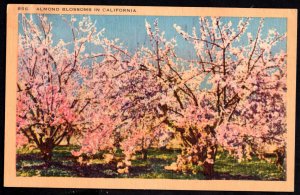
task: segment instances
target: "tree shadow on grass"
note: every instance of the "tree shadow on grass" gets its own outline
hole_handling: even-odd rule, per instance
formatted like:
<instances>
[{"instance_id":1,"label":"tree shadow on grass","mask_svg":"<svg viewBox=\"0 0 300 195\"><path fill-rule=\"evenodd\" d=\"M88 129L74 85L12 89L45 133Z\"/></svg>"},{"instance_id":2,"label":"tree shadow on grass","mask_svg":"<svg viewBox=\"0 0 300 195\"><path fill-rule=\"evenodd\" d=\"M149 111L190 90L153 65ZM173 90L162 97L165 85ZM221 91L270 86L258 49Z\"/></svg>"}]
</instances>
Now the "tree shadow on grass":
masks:
<instances>
[{"instance_id":1,"label":"tree shadow on grass","mask_svg":"<svg viewBox=\"0 0 300 195\"><path fill-rule=\"evenodd\" d=\"M284 179L282 178L275 178L269 179L263 178L259 176L255 175L249 175L237 174L233 174L229 172L215 172L212 176L208 177L207 175L206 179L209 180L249 180L270 181L268 180L275 181L284 181Z\"/></svg>"},{"instance_id":2,"label":"tree shadow on grass","mask_svg":"<svg viewBox=\"0 0 300 195\"><path fill-rule=\"evenodd\" d=\"M25 154L17 154L16 157L17 162L24 161L31 161L38 160L42 160L42 158L40 154L36 153L27 153Z\"/></svg>"},{"instance_id":3,"label":"tree shadow on grass","mask_svg":"<svg viewBox=\"0 0 300 195\"><path fill-rule=\"evenodd\" d=\"M153 169L152 171L151 166L147 165L143 165L145 166L134 166L130 168L130 173L126 176L129 177L134 177L132 178L138 177L143 174L149 174L153 172Z\"/></svg>"},{"instance_id":4,"label":"tree shadow on grass","mask_svg":"<svg viewBox=\"0 0 300 195\"><path fill-rule=\"evenodd\" d=\"M212 175L214 176L209 177L205 177L209 180L262 180L259 176L243 175L233 175L228 172L224 172L220 173L217 172Z\"/></svg>"},{"instance_id":5,"label":"tree shadow on grass","mask_svg":"<svg viewBox=\"0 0 300 195\"><path fill-rule=\"evenodd\" d=\"M113 163L109 164L93 164L89 165L79 166L77 165L73 167L75 168L78 175L78 176L82 177L99 178L112 178L116 177L117 174L116 165Z\"/></svg>"},{"instance_id":6,"label":"tree shadow on grass","mask_svg":"<svg viewBox=\"0 0 300 195\"><path fill-rule=\"evenodd\" d=\"M274 176L272 178L263 176L263 174L258 174L257 166L261 165L262 162L253 162L248 164L240 165L235 164L231 159L219 160L215 167L215 174L210 177L205 177L202 175L193 175L189 173L185 175L181 173L171 172L164 169L164 166L168 165L174 161L174 156L154 155L149 156L147 160L142 160L140 156L132 162L132 166L130 168L130 173L126 174L118 174L117 169L116 162L108 164L95 163L91 164L84 164L80 165L70 153L66 151L54 152L53 161L49 166L45 164L40 153L29 153L17 154L16 158L17 162L16 166L17 170L17 176L27 176L25 177L35 176L50 177L48 176L67 177L76 177L99 178L149 178L153 179L157 178L176 179L223 180L271 180L275 181L280 180L284 180L283 178ZM269 169L274 168L272 166L262 167L264 171L269 171ZM245 167L248 171L242 171ZM254 163L260 163L257 165Z\"/></svg>"},{"instance_id":7,"label":"tree shadow on grass","mask_svg":"<svg viewBox=\"0 0 300 195\"><path fill-rule=\"evenodd\" d=\"M68 156L64 156L63 161L60 161L59 157L55 156L54 155L53 160L50 164L46 165L43 160L40 154L36 153L37 154L17 154L16 158L17 162L16 166L19 177L23 175L22 173L28 173L24 176L36 176L37 172L39 174L38 176L52 176L83 177L92 177L107 178L111 178L116 176L116 164L94 164L86 165L88 164L81 165L76 162L75 158Z\"/></svg>"}]
</instances>

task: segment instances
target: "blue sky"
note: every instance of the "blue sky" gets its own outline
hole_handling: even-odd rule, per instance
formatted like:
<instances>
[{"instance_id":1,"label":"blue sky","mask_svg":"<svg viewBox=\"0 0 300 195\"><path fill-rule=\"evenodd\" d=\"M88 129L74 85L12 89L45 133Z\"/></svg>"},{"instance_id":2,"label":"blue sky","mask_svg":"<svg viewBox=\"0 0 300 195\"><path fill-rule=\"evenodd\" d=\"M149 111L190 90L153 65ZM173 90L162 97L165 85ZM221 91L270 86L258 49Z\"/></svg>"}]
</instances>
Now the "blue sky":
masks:
<instances>
[{"instance_id":1,"label":"blue sky","mask_svg":"<svg viewBox=\"0 0 300 195\"><path fill-rule=\"evenodd\" d=\"M142 45L148 45L149 41L146 34L145 25L145 20L147 20L151 25L157 17L158 18L159 26L161 31L165 31L165 36L167 39L176 38L178 46L177 49L178 53L182 55L182 57L194 57L194 48L178 34L173 27L175 23L180 26L187 32L191 33L193 27L199 27L198 21L198 17L190 16L149 16L113 16L93 15L89 15L93 21L97 21L96 24L98 30L105 28L105 36L110 39L118 38L128 47L129 51L133 51L138 47ZM72 40L71 31L69 27L63 19L61 15L47 15L49 21L53 22L53 37L54 43L62 39L66 42ZM269 29L275 28L281 34L286 33L287 22L286 18L265 18L264 27L262 31L262 35L263 37L267 35ZM252 18L247 32L252 32L254 37L259 24L260 18ZM234 17L222 18L222 21L227 23L229 20L232 21L234 27L237 25L240 18ZM276 45L275 50L286 50L286 40ZM77 22L84 16L82 15L75 15ZM246 40L246 36L241 38L240 44L244 44ZM67 18L70 18L70 15L63 15ZM21 34L21 28L19 28Z\"/></svg>"}]
</instances>

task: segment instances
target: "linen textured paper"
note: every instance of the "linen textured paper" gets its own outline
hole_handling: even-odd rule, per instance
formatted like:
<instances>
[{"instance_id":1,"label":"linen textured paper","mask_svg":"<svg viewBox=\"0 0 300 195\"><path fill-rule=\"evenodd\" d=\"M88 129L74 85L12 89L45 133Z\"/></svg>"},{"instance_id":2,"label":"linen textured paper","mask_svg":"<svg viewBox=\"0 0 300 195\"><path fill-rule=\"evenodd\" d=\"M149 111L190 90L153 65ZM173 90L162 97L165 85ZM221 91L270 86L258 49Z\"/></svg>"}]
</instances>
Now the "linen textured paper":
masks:
<instances>
[{"instance_id":1,"label":"linen textured paper","mask_svg":"<svg viewBox=\"0 0 300 195\"><path fill-rule=\"evenodd\" d=\"M290 9L259 9L114 6L34 5L8 5L7 37L5 155L5 186L34 187L147 189L263 191L293 191L294 187L296 60L296 41L297 11Z\"/></svg>"}]
</instances>

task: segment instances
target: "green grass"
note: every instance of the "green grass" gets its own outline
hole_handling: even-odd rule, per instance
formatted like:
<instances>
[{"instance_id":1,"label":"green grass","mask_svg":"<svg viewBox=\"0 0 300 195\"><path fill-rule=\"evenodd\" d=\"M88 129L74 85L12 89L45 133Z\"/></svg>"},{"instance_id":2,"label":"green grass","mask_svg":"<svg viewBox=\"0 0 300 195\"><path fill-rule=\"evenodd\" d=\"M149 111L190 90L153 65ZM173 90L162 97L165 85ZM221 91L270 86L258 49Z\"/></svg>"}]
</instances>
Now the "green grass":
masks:
<instances>
[{"instance_id":1,"label":"green grass","mask_svg":"<svg viewBox=\"0 0 300 195\"><path fill-rule=\"evenodd\" d=\"M253 156L251 161L244 161L240 163L237 163L237 162L234 158L229 156L225 153L222 153L217 156L219 159L216 160L215 167L215 171L221 174L224 173L229 174L234 177L247 177L247 176L255 180L285 180L285 171L281 169L280 169L273 163L267 163L266 161L258 159L256 156ZM274 157L272 160L275 161Z\"/></svg>"},{"instance_id":2,"label":"green grass","mask_svg":"<svg viewBox=\"0 0 300 195\"><path fill-rule=\"evenodd\" d=\"M129 174L118 174L116 168L116 164L105 164L101 157L103 153L99 153L91 160L89 165L80 166L72 156L70 151L79 147L75 146L60 146L55 148L53 155L53 164L49 167L45 166L40 154L39 150L35 149L30 151L25 149L18 150L17 155L17 176L31 177L32 176L50 176L73 177L84 177L119 178L149 178L172 179L197 179L202 180L207 178L200 172L196 174L190 172L184 173L169 171L164 169L164 166L169 165L173 162L175 162L178 154L180 154L180 150L168 150L150 149L148 152L148 156L147 160L141 160L141 154L136 154L136 159L132 161L132 166ZM285 172L279 169L273 164L253 157L253 161L247 161L239 163L225 152L219 152L215 165L215 169L216 175L211 179L235 179L258 180L285 180ZM116 154L117 158L121 158L122 154L119 150Z\"/></svg>"}]
</instances>

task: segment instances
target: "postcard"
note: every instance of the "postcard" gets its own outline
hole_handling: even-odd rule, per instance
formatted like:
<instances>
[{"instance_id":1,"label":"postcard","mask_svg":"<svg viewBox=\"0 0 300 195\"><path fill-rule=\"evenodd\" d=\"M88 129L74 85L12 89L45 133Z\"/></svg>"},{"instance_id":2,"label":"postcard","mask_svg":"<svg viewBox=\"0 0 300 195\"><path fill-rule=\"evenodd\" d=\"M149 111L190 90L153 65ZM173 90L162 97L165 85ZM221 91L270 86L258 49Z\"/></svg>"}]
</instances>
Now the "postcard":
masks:
<instances>
[{"instance_id":1,"label":"postcard","mask_svg":"<svg viewBox=\"0 0 300 195\"><path fill-rule=\"evenodd\" d=\"M294 191L295 122L297 9L262 9L174 7L112 6L45 5L33 5L15 4L7 7L6 115L5 122L5 186L23 187L133 189L244 191Z\"/></svg>"}]
</instances>

